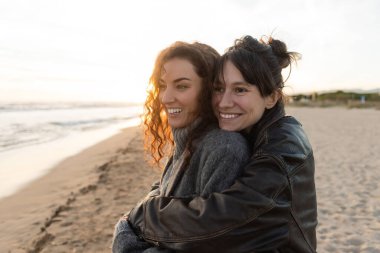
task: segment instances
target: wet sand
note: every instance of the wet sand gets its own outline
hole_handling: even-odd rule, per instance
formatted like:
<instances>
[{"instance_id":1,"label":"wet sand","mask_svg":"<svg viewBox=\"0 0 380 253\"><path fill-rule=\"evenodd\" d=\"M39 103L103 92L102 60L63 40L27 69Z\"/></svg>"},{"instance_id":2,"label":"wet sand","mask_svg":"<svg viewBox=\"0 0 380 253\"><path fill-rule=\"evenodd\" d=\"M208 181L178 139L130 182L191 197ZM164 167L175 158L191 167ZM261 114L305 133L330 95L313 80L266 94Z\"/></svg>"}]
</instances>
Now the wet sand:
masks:
<instances>
[{"instance_id":1,"label":"wet sand","mask_svg":"<svg viewBox=\"0 0 380 253\"><path fill-rule=\"evenodd\" d=\"M121 133L61 162L46 175L32 183L12 196L0 200L0 252L110 252L113 227L119 217L128 210L147 193L152 183L159 178L160 172L146 164L144 159L142 145L142 135L140 127L132 127L125 130ZM371 109L319 108L290 108L286 111L300 120L306 129L314 149L316 162L316 178L319 222L318 229L318 252L380 252L380 191L378 184L380 177L380 111Z\"/></svg>"}]
</instances>

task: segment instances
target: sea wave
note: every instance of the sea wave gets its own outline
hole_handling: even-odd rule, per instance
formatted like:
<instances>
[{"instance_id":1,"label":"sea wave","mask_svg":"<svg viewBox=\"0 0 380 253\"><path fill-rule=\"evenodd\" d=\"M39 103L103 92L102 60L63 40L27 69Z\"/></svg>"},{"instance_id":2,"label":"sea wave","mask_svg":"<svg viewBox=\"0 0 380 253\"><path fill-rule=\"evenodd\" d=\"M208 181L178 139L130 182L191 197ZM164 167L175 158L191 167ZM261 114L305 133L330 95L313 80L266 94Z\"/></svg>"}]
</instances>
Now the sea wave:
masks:
<instances>
[{"instance_id":1,"label":"sea wave","mask_svg":"<svg viewBox=\"0 0 380 253\"><path fill-rule=\"evenodd\" d=\"M53 141L67 136L73 133L81 132L99 129L122 123L140 116L142 112L142 106L125 106L112 104L108 104L103 106L99 104L37 104L31 106L28 104L9 104L0 108L0 116L2 120L0 122L0 152L2 152L27 146Z\"/></svg>"}]
</instances>

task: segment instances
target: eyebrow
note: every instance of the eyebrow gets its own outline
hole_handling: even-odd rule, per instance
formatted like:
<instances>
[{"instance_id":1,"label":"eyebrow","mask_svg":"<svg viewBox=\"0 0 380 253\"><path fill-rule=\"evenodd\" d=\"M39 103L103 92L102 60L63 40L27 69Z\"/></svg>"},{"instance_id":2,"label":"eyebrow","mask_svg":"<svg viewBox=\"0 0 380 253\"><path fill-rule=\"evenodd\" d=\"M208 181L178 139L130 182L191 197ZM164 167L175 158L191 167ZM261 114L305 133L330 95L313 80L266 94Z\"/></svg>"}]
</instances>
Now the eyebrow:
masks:
<instances>
[{"instance_id":1,"label":"eyebrow","mask_svg":"<svg viewBox=\"0 0 380 253\"><path fill-rule=\"evenodd\" d=\"M244 81L236 81L238 82L233 82L231 85L237 86L235 85L241 85L250 86L250 84L248 82Z\"/></svg>"},{"instance_id":2,"label":"eyebrow","mask_svg":"<svg viewBox=\"0 0 380 253\"><path fill-rule=\"evenodd\" d=\"M186 77L180 77L182 78L178 78L173 81L173 83L177 83L185 80L186 81L191 81L191 79ZM160 84L161 83L165 83L166 82L162 79L159 79Z\"/></svg>"},{"instance_id":3,"label":"eyebrow","mask_svg":"<svg viewBox=\"0 0 380 253\"><path fill-rule=\"evenodd\" d=\"M177 79L176 79L172 82L176 83L180 82L184 80L187 81L191 81L191 79L190 78L182 77Z\"/></svg>"}]
</instances>

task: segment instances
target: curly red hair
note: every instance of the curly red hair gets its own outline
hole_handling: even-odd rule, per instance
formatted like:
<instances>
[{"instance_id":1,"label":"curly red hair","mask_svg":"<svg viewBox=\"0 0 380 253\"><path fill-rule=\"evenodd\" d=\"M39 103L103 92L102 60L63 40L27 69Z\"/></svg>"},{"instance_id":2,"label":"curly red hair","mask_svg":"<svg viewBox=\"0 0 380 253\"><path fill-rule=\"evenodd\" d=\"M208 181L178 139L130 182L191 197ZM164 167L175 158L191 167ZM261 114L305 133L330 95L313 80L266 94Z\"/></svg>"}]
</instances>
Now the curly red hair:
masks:
<instances>
[{"instance_id":1,"label":"curly red hair","mask_svg":"<svg viewBox=\"0 0 380 253\"><path fill-rule=\"evenodd\" d=\"M162 158L172 154L172 150L174 143L171 129L168 123L167 117L165 113L164 108L159 99L159 80L161 76L161 72L164 64L168 61L174 58L179 58L187 60L193 65L196 72L202 79L202 85L201 96L197 99L200 104L199 116L202 120L200 125L190 132L190 140L187 144L191 154L192 150L191 141L200 136L209 125L217 122L212 109L211 99L213 88L213 83L215 79L217 63L220 57L219 53L214 49L208 45L196 42L192 43L177 41L170 46L162 50L157 57L152 74L150 78L150 83L148 89L148 94L144 106L144 118L143 122L145 127L144 134L144 144L145 150L153 157L153 162L159 165Z\"/></svg>"}]
</instances>

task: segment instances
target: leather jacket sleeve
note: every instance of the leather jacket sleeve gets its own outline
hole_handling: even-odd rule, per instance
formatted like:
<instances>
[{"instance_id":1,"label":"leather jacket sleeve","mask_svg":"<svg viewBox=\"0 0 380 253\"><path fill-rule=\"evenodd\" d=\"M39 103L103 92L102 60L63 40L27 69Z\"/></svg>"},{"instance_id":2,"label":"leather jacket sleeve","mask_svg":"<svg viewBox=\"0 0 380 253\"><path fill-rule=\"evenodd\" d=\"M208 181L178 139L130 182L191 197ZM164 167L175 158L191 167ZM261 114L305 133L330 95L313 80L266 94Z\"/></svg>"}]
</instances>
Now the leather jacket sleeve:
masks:
<instances>
[{"instance_id":1,"label":"leather jacket sleeve","mask_svg":"<svg viewBox=\"0 0 380 253\"><path fill-rule=\"evenodd\" d=\"M198 197L190 198L148 197L137 205L129 214L129 220L135 231L147 241L155 243L164 247L180 251L212 252L237 252L244 246L244 252L250 252L258 250L267 250L268 244L275 249L288 238L289 212L291 197L288 178L281 165L281 161L270 155L260 155L260 157L253 158L249 164L244 168L243 173L230 188L220 193L212 193L206 198Z\"/></svg>"},{"instance_id":2,"label":"leather jacket sleeve","mask_svg":"<svg viewBox=\"0 0 380 253\"><path fill-rule=\"evenodd\" d=\"M152 184L150 192L146 195L150 197L156 196L160 194L160 180L155 181L153 184Z\"/></svg>"}]
</instances>

